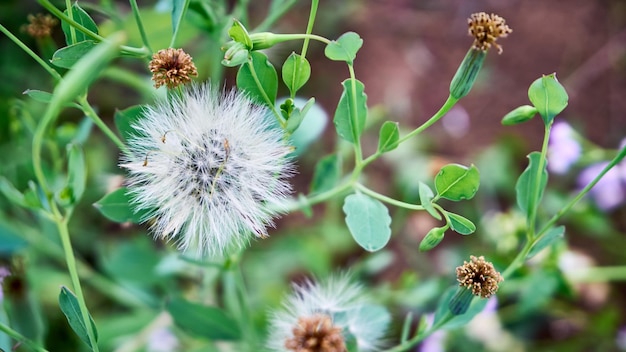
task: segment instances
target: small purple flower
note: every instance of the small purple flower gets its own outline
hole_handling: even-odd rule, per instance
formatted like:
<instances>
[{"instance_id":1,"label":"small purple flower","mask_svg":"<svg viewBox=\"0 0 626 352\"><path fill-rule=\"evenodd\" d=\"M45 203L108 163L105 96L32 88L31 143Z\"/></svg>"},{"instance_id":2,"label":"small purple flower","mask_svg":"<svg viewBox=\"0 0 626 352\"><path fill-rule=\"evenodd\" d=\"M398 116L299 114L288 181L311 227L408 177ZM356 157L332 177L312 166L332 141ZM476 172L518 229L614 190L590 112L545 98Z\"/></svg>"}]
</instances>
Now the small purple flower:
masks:
<instances>
[{"instance_id":1,"label":"small purple flower","mask_svg":"<svg viewBox=\"0 0 626 352\"><path fill-rule=\"evenodd\" d=\"M606 211L613 209L623 203L626 199L626 164L622 163L608 171L598 183L589 191L589 195L599 208ZM583 188L592 181L608 164L608 162L602 162L591 165L582 171L578 177L578 185Z\"/></svg>"},{"instance_id":2,"label":"small purple flower","mask_svg":"<svg viewBox=\"0 0 626 352\"><path fill-rule=\"evenodd\" d=\"M556 122L553 126L551 130L549 142L548 157L549 162L547 166L550 172L557 174L565 174L571 167L580 158L582 149L579 143L575 138L575 132L569 124L565 122Z\"/></svg>"}]
</instances>

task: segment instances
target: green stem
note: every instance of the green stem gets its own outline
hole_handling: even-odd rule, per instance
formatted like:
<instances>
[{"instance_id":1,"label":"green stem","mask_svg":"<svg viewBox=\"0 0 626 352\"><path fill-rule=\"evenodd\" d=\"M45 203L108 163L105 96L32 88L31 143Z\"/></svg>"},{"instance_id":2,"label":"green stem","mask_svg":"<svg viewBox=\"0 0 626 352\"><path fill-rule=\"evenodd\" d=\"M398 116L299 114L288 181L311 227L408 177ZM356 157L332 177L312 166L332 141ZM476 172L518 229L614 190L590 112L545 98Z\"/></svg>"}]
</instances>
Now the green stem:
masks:
<instances>
[{"instance_id":1,"label":"green stem","mask_svg":"<svg viewBox=\"0 0 626 352\"><path fill-rule=\"evenodd\" d=\"M371 197L395 206L402 208L413 210L424 210L424 206L403 202L386 196L374 191L359 183L355 183L354 187L362 192L367 195Z\"/></svg>"},{"instance_id":2,"label":"green stem","mask_svg":"<svg viewBox=\"0 0 626 352\"><path fill-rule=\"evenodd\" d=\"M448 112L456 103L459 100L453 97L449 95L443 106L428 120L420 126L403 137L393 144L388 147L392 148L397 146L409 139L420 133L432 125L436 122Z\"/></svg>"},{"instance_id":3,"label":"green stem","mask_svg":"<svg viewBox=\"0 0 626 352\"><path fill-rule=\"evenodd\" d=\"M286 122L276 109L274 105L269 97L265 91L262 84L259 79L253 64L251 60L248 60L247 64L251 72L251 74L259 91L261 92L262 96L266 103L268 107L270 107L282 129L285 129Z\"/></svg>"},{"instance_id":4,"label":"green stem","mask_svg":"<svg viewBox=\"0 0 626 352\"><path fill-rule=\"evenodd\" d=\"M445 315L435 324L428 329L416 335L412 339L408 340L401 344L384 351L387 352L404 352L409 350L429 336L454 317L447 309Z\"/></svg>"},{"instance_id":5,"label":"green stem","mask_svg":"<svg viewBox=\"0 0 626 352\"><path fill-rule=\"evenodd\" d=\"M185 0L183 4L183 8L182 8L178 24L174 30L174 32L171 39L169 47L174 49L175 42L179 32L179 30L182 24L182 22L185 16L185 14L188 8L190 0Z\"/></svg>"},{"instance_id":6,"label":"green stem","mask_svg":"<svg viewBox=\"0 0 626 352\"><path fill-rule=\"evenodd\" d=\"M154 90L152 86L146 83L145 76L141 76L134 72L115 66L109 66L102 72L101 77L109 79L125 85L132 88L137 91L141 93L144 97L152 99L154 98Z\"/></svg>"},{"instance_id":7,"label":"green stem","mask_svg":"<svg viewBox=\"0 0 626 352\"><path fill-rule=\"evenodd\" d=\"M350 180L344 182L333 188L324 192L319 193L306 198L306 203L304 203L300 200L295 199L288 202L280 207L280 211L289 212L305 208L321 203L337 196L346 192L352 188L355 181Z\"/></svg>"},{"instance_id":8,"label":"green stem","mask_svg":"<svg viewBox=\"0 0 626 352\"><path fill-rule=\"evenodd\" d=\"M48 352L46 349L40 346L26 337L21 334L2 322L0 322L0 330L13 339L25 345L31 349L38 352Z\"/></svg>"},{"instance_id":9,"label":"green stem","mask_svg":"<svg viewBox=\"0 0 626 352\"><path fill-rule=\"evenodd\" d=\"M92 349L95 352L99 351L89 315L89 313L86 305L77 270L76 261L70 239L68 228L68 217L60 218L56 205L52 202L54 211L57 215L56 225L60 235L62 246L65 254L66 262L72 283L73 288L77 298L81 312L82 319L87 332Z\"/></svg>"},{"instance_id":10,"label":"green stem","mask_svg":"<svg viewBox=\"0 0 626 352\"><path fill-rule=\"evenodd\" d=\"M528 241L533 241L535 237L536 225L536 220L539 198L542 190L541 187L541 181L546 161L551 124L544 127L544 136L539 163L534 182L535 187L531 196L532 205L530 208L530 213L528 217L527 228L528 226L527 235Z\"/></svg>"},{"instance_id":11,"label":"green stem","mask_svg":"<svg viewBox=\"0 0 626 352\"><path fill-rule=\"evenodd\" d=\"M66 9L68 13L68 17L72 19L74 18L73 15L72 2L71 0L67 0L65 1L66 5ZM77 41L76 36L76 32L74 27L72 26L70 26L70 33L71 43L76 43Z\"/></svg>"},{"instance_id":12,"label":"green stem","mask_svg":"<svg viewBox=\"0 0 626 352\"><path fill-rule=\"evenodd\" d=\"M353 129L357 128L353 126L358 126L358 115L356 82L356 78L353 65L352 63L348 63L348 66L350 74L351 91L352 91L351 97L352 97L351 101L352 109L350 109L351 114L350 118L352 122ZM355 164L357 168L363 163L363 157L361 144L360 135L355 135L354 138Z\"/></svg>"},{"instance_id":13,"label":"green stem","mask_svg":"<svg viewBox=\"0 0 626 352\"><path fill-rule=\"evenodd\" d=\"M311 8L307 26L306 33L307 35L311 35L314 24L317 11L319 2L319 0L312 0ZM311 38L307 36L304 40L301 52L301 56L302 60L306 57L308 46L310 39Z\"/></svg>"},{"instance_id":14,"label":"green stem","mask_svg":"<svg viewBox=\"0 0 626 352\"><path fill-rule=\"evenodd\" d=\"M288 0L277 10L270 13L252 32L252 33L265 31L269 28L281 17L298 1L296 0Z\"/></svg>"},{"instance_id":15,"label":"green stem","mask_svg":"<svg viewBox=\"0 0 626 352\"><path fill-rule=\"evenodd\" d=\"M84 94L77 99L84 112L101 130L109 139L111 139L121 151L126 152L127 150L126 146L115 134L102 120L93 109L87 100Z\"/></svg>"},{"instance_id":16,"label":"green stem","mask_svg":"<svg viewBox=\"0 0 626 352\"><path fill-rule=\"evenodd\" d=\"M133 14L142 39L143 45L151 52L153 51L152 50L149 44L147 36L143 25L137 4L137 0L130 0L130 2Z\"/></svg>"},{"instance_id":17,"label":"green stem","mask_svg":"<svg viewBox=\"0 0 626 352\"><path fill-rule=\"evenodd\" d=\"M3 33L16 44L25 52L30 56L43 68L57 81L61 81L62 79L61 75L55 70L51 67L28 47L21 41L16 37L1 24L0 25L0 31Z\"/></svg>"}]
</instances>

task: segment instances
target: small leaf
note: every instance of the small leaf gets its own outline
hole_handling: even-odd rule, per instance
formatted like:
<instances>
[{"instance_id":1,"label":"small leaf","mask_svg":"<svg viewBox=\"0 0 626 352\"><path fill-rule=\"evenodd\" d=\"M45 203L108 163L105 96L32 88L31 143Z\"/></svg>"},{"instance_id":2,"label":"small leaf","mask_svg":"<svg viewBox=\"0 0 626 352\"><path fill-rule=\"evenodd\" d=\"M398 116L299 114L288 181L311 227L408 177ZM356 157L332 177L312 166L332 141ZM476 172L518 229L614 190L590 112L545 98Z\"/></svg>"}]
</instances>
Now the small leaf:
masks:
<instances>
[{"instance_id":1,"label":"small leaf","mask_svg":"<svg viewBox=\"0 0 626 352\"><path fill-rule=\"evenodd\" d=\"M443 167L435 177L435 187L440 197L451 200L456 201L467 199L471 199L476 193L479 187L480 181L479 170L473 165L468 168L462 165L454 164L450 164Z\"/></svg>"},{"instance_id":2,"label":"small leaf","mask_svg":"<svg viewBox=\"0 0 626 352\"><path fill-rule=\"evenodd\" d=\"M420 243L419 248L420 251L427 251L432 249L435 247L443 240L445 232L448 227L446 226L444 227L438 227L432 228L422 240Z\"/></svg>"},{"instance_id":3,"label":"small leaf","mask_svg":"<svg viewBox=\"0 0 626 352\"><path fill-rule=\"evenodd\" d=\"M62 285L59 300L60 308L66 317L71 328L79 337L82 341L92 348L88 334L78 301L77 297L66 287ZM95 324L91 316L89 316L90 322L90 326L97 343L98 335Z\"/></svg>"},{"instance_id":4,"label":"small leaf","mask_svg":"<svg viewBox=\"0 0 626 352\"><path fill-rule=\"evenodd\" d=\"M241 22L236 19L235 18L231 27L228 31L229 36L236 42L240 43L244 45L246 49L251 50L253 47L253 43L250 37L248 32Z\"/></svg>"},{"instance_id":5,"label":"small leaf","mask_svg":"<svg viewBox=\"0 0 626 352\"><path fill-rule=\"evenodd\" d=\"M311 73L311 68L307 59L293 52L292 52L285 62L282 67L282 77L285 84L288 88L292 96L295 96L296 92L309 80Z\"/></svg>"},{"instance_id":6,"label":"small leaf","mask_svg":"<svg viewBox=\"0 0 626 352\"><path fill-rule=\"evenodd\" d=\"M568 95L564 88L558 81L555 73L548 75L544 75L540 78L534 81L530 86L528 92L529 99L536 108L543 119L546 126L551 124L555 116L564 110L568 104Z\"/></svg>"},{"instance_id":7,"label":"small leaf","mask_svg":"<svg viewBox=\"0 0 626 352\"><path fill-rule=\"evenodd\" d=\"M193 336L214 340L239 340L241 336L240 328L234 320L225 312L219 308L202 305L188 301L182 298L174 298L166 306L167 311L171 314L175 324L184 331Z\"/></svg>"},{"instance_id":8,"label":"small leaf","mask_svg":"<svg viewBox=\"0 0 626 352\"><path fill-rule=\"evenodd\" d=\"M311 193L319 193L333 188L338 182L340 176L339 159L335 153L321 158L316 165L311 186Z\"/></svg>"},{"instance_id":9,"label":"small leaf","mask_svg":"<svg viewBox=\"0 0 626 352\"><path fill-rule=\"evenodd\" d=\"M248 93L251 99L262 105L273 107L276 100L278 81L276 70L268 60L266 55L260 52L255 51L250 53L250 61L240 67L237 75L236 82L238 88ZM259 87L250 67L251 64L261 87Z\"/></svg>"},{"instance_id":10,"label":"small leaf","mask_svg":"<svg viewBox=\"0 0 626 352\"><path fill-rule=\"evenodd\" d=\"M397 122L386 121L381 127L379 134L378 152L383 153L396 149L398 145L397 143L399 139L399 130Z\"/></svg>"},{"instance_id":11,"label":"small leaf","mask_svg":"<svg viewBox=\"0 0 626 352\"><path fill-rule=\"evenodd\" d=\"M114 116L114 121L117 129L124 140L127 141L134 136L136 136L140 133L132 127L134 123L138 121L142 118L144 110L144 106L140 105L136 105L130 107L123 110L116 110Z\"/></svg>"},{"instance_id":12,"label":"small leaf","mask_svg":"<svg viewBox=\"0 0 626 352\"><path fill-rule=\"evenodd\" d=\"M84 155L82 150L77 144L71 144L67 146L68 160L68 176L67 187L70 191L71 197L71 204L77 203L83 195L85 189L87 176L86 175L86 169Z\"/></svg>"},{"instance_id":13,"label":"small leaf","mask_svg":"<svg viewBox=\"0 0 626 352\"><path fill-rule=\"evenodd\" d=\"M447 212L448 217L450 221L450 225L453 230L458 233L464 235L468 235L472 233L476 230L476 226L468 219L460 215L453 213Z\"/></svg>"},{"instance_id":14,"label":"small leaf","mask_svg":"<svg viewBox=\"0 0 626 352\"><path fill-rule=\"evenodd\" d=\"M172 29L172 33L177 33L180 25L185 15L187 8L188 0L172 0L172 10L171 15Z\"/></svg>"},{"instance_id":15,"label":"small leaf","mask_svg":"<svg viewBox=\"0 0 626 352\"><path fill-rule=\"evenodd\" d=\"M48 103L50 102L52 98L52 94L51 93L39 90L33 90L29 89L23 92L23 94L25 94L32 98L33 100L44 103Z\"/></svg>"},{"instance_id":16,"label":"small leaf","mask_svg":"<svg viewBox=\"0 0 626 352\"><path fill-rule=\"evenodd\" d=\"M529 259L535 256L539 252L555 243L564 237L565 227L563 226L559 226L551 229L534 244L527 256L526 259Z\"/></svg>"},{"instance_id":17,"label":"small leaf","mask_svg":"<svg viewBox=\"0 0 626 352\"><path fill-rule=\"evenodd\" d=\"M121 223L125 222L140 223L147 218L152 211L144 210L135 212L131 202L131 197L128 193L127 189L123 187L116 190L106 195L93 205L99 210L102 215L115 222Z\"/></svg>"},{"instance_id":18,"label":"small leaf","mask_svg":"<svg viewBox=\"0 0 626 352\"><path fill-rule=\"evenodd\" d=\"M347 196L344 203L343 210L346 215L346 223L355 241L363 248L368 251L373 252L382 249L389 241L391 234L390 223L391 225L391 218L385 205L379 201L361 193Z\"/></svg>"},{"instance_id":19,"label":"small leaf","mask_svg":"<svg viewBox=\"0 0 626 352\"><path fill-rule=\"evenodd\" d=\"M427 212L437 220L441 220L441 215L435 209L432 204L432 199L434 198L434 194L430 187L422 182L419 182L419 195L421 204Z\"/></svg>"},{"instance_id":20,"label":"small leaf","mask_svg":"<svg viewBox=\"0 0 626 352\"><path fill-rule=\"evenodd\" d=\"M3 176L0 176L0 192L12 203L24 207L28 206L26 202L25 196L17 189L14 186L10 181Z\"/></svg>"},{"instance_id":21,"label":"small leaf","mask_svg":"<svg viewBox=\"0 0 626 352\"><path fill-rule=\"evenodd\" d=\"M352 64L359 49L361 48L363 41L357 33L353 32L348 32L341 35L336 41L332 41L325 47L325 55L330 59L336 61L344 61L350 64Z\"/></svg>"},{"instance_id":22,"label":"small leaf","mask_svg":"<svg viewBox=\"0 0 626 352\"><path fill-rule=\"evenodd\" d=\"M83 10L78 4L78 2L74 2L71 8L72 12L71 18L76 22L81 25L95 34L98 34L98 29L96 24L94 20L90 17L88 13ZM70 45L82 42L87 40L91 40L92 38L86 35L86 34L75 28L74 29L75 37L76 41L72 41L71 37L71 33L70 24L62 20L61 24L66 40L66 44ZM68 11L65 9L64 14L70 17Z\"/></svg>"},{"instance_id":23,"label":"small leaf","mask_svg":"<svg viewBox=\"0 0 626 352\"><path fill-rule=\"evenodd\" d=\"M96 46L95 42L91 40L85 40L77 43L60 49L55 52L50 62L58 67L65 68L70 68L77 62L82 58L92 49Z\"/></svg>"},{"instance_id":24,"label":"small leaf","mask_svg":"<svg viewBox=\"0 0 626 352\"><path fill-rule=\"evenodd\" d=\"M537 185L537 178L541 156L540 152L533 152L528 155L529 161L529 165L519 177L516 184L517 203L521 210L526 214L530 214L532 210L536 209L537 205L542 198L548 179L548 175L545 162L541 172L540 181ZM536 200L534 199L535 195L538 195Z\"/></svg>"},{"instance_id":25,"label":"small leaf","mask_svg":"<svg viewBox=\"0 0 626 352\"><path fill-rule=\"evenodd\" d=\"M295 108L292 112L287 121L286 130L287 132L292 133L296 131L304 120L304 119L311 108L315 103L315 98L310 98L301 109Z\"/></svg>"},{"instance_id":26,"label":"small leaf","mask_svg":"<svg viewBox=\"0 0 626 352\"><path fill-rule=\"evenodd\" d=\"M335 112L333 121L335 125L338 135L346 141L353 143L359 138L364 129L367 116L367 97L364 92L364 84L357 80L348 79L341 82L344 88ZM356 97L353 93L353 82L356 93ZM356 107L353 105L356 100Z\"/></svg>"}]
</instances>

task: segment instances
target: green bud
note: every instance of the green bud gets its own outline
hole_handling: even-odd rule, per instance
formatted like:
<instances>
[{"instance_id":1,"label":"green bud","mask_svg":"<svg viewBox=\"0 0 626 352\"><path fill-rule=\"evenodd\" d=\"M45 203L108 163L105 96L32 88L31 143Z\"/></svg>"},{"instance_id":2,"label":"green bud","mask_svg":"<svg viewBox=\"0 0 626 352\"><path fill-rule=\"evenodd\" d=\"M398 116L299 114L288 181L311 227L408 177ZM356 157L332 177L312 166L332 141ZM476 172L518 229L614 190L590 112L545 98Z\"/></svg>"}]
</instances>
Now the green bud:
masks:
<instances>
[{"instance_id":1,"label":"green bud","mask_svg":"<svg viewBox=\"0 0 626 352\"><path fill-rule=\"evenodd\" d=\"M505 115L501 121L502 125L508 126L517 124L525 122L533 118L537 114L538 110L534 106L528 105L523 105L516 108Z\"/></svg>"},{"instance_id":2,"label":"green bud","mask_svg":"<svg viewBox=\"0 0 626 352\"><path fill-rule=\"evenodd\" d=\"M420 243L419 248L420 251L427 251L432 249L436 246L443 240L445 231L449 228L447 227L436 227L431 229L423 239Z\"/></svg>"},{"instance_id":3,"label":"green bud","mask_svg":"<svg viewBox=\"0 0 626 352\"><path fill-rule=\"evenodd\" d=\"M465 313L468 309L474 297L471 289L466 287L458 287L457 291L450 301L448 305L450 312L454 315L460 315Z\"/></svg>"},{"instance_id":4,"label":"green bud","mask_svg":"<svg viewBox=\"0 0 626 352\"><path fill-rule=\"evenodd\" d=\"M280 36L270 32L262 32L249 35L252 42L252 50L260 50L269 48L280 42L285 40L279 40Z\"/></svg>"},{"instance_id":5,"label":"green bud","mask_svg":"<svg viewBox=\"0 0 626 352\"><path fill-rule=\"evenodd\" d=\"M249 52L245 45L241 43L237 42L228 42L223 49L227 47L227 49L224 55L224 58L221 63L225 66L230 67L235 67L247 62L249 56Z\"/></svg>"},{"instance_id":6,"label":"green bud","mask_svg":"<svg viewBox=\"0 0 626 352\"><path fill-rule=\"evenodd\" d=\"M450 85L450 95L456 99L460 99L469 93L477 77L486 56L486 51L470 48L454 76Z\"/></svg>"}]
</instances>

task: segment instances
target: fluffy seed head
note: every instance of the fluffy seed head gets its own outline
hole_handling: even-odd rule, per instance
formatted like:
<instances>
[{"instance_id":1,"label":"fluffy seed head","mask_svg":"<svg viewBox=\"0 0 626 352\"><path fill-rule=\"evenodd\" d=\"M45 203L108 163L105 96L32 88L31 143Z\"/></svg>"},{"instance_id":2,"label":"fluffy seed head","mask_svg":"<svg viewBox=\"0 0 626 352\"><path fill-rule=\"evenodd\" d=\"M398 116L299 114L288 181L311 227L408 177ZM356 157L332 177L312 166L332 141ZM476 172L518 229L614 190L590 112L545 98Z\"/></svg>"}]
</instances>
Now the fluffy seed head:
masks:
<instances>
[{"instance_id":1,"label":"fluffy seed head","mask_svg":"<svg viewBox=\"0 0 626 352\"><path fill-rule=\"evenodd\" d=\"M478 50L487 51L491 46L495 46L498 50L498 54L502 52L502 47L495 41L500 37L506 37L513 31L505 23L505 19L493 13L491 14L487 14L483 12L472 14L468 20L468 34L474 37L473 47Z\"/></svg>"},{"instance_id":2,"label":"fluffy seed head","mask_svg":"<svg viewBox=\"0 0 626 352\"><path fill-rule=\"evenodd\" d=\"M22 27L25 32L31 36L35 38L41 38L50 36L52 32L53 27L58 24L58 20L47 14L38 14L34 15L30 14L27 17L29 24Z\"/></svg>"},{"instance_id":3,"label":"fluffy seed head","mask_svg":"<svg viewBox=\"0 0 626 352\"><path fill-rule=\"evenodd\" d=\"M192 57L181 49L168 48L160 50L152 56L152 59L149 64L149 68L153 75L152 79L155 83L155 88L165 85L170 89L177 87L177 86L191 82L190 76L197 76L197 70L192 60Z\"/></svg>"},{"instance_id":4,"label":"fluffy seed head","mask_svg":"<svg viewBox=\"0 0 626 352\"><path fill-rule=\"evenodd\" d=\"M488 298L496 293L499 287L498 284L503 281L503 279L499 272L496 271L492 263L486 261L483 256L478 257L474 256L470 256L470 262L464 261L463 265L456 268L457 278L459 285L472 290L473 295L482 297L483 298Z\"/></svg>"},{"instance_id":5,"label":"fluffy seed head","mask_svg":"<svg viewBox=\"0 0 626 352\"><path fill-rule=\"evenodd\" d=\"M255 105L243 95L234 91L222 95L208 85L188 87L181 95L146 108L141 119L133 125L136 134L128 141L129 150L123 158L121 165L129 171L128 187L137 211L147 211L146 220L154 218L151 228L155 236L175 241L181 250L194 250L201 255L223 254L232 247L243 247L250 239L252 234L262 238L267 236L266 226L271 226L275 210L285 198L291 189L286 179L293 173L290 161L286 158L291 149L285 142L282 130L276 128L266 110Z\"/></svg>"},{"instance_id":6,"label":"fluffy seed head","mask_svg":"<svg viewBox=\"0 0 626 352\"><path fill-rule=\"evenodd\" d=\"M283 310L274 312L271 319L270 334L267 344L271 351L290 352L344 352L349 341L353 341L360 351L377 351L380 347L382 338L390 321L390 316L384 308L370 303L362 294L361 287L349 282L349 278L345 276L329 278L326 282L308 282L301 286L294 286L294 293L286 298L283 302Z\"/></svg>"}]
</instances>

